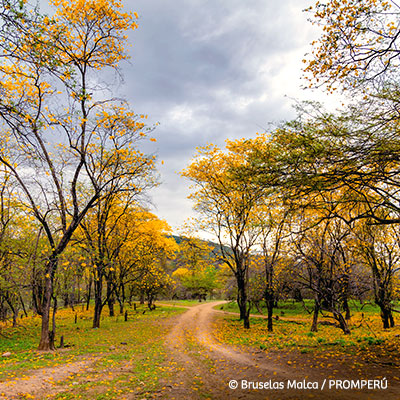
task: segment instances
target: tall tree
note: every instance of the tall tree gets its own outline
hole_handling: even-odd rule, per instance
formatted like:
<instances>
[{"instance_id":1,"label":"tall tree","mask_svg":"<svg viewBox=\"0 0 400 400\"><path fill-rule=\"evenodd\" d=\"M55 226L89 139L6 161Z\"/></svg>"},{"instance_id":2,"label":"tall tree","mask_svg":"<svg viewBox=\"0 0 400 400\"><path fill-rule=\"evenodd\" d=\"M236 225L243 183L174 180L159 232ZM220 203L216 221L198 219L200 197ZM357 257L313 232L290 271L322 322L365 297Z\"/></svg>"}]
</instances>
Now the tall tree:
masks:
<instances>
[{"instance_id":1,"label":"tall tree","mask_svg":"<svg viewBox=\"0 0 400 400\"><path fill-rule=\"evenodd\" d=\"M147 296L153 296L167 280L161 264L163 255L171 255L176 249L176 244L174 240L166 237L170 229L166 223L138 205L134 198L118 198L112 197L99 202L94 208L90 210L76 233L75 238L79 245L86 254L86 258L89 262L94 284L94 303L93 328L99 328L101 315L104 306L108 303L110 315L114 315L115 298L120 304L120 310L123 310L126 287L142 288ZM153 281L153 288L149 283Z\"/></svg>"},{"instance_id":2,"label":"tall tree","mask_svg":"<svg viewBox=\"0 0 400 400\"><path fill-rule=\"evenodd\" d=\"M234 172L238 167L243 165L246 161L245 155L248 150L246 140L239 141L228 141L225 149L220 149L213 145L201 148L195 158L182 174L195 183L196 191L190 196L195 202L195 209L201 214L205 221L200 225L215 235L219 242L222 259L231 269L236 279L238 292L237 299L241 317L245 328L249 328L250 303L247 292L248 286L250 259L250 252L256 241L257 234L252 225L252 213L261 200L265 190L253 185L251 179L245 181L236 179Z\"/></svg>"},{"instance_id":3,"label":"tall tree","mask_svg":"<svg viewBox=\"0 0 400 400\"><path fill-rule=\"evenodd\" d=\"M42 320L40 350L54 349L54 336L50 330L50 312L59 258L70 241L73 234L89 210L101 199L104 192L134 190L134 184L138 173L137 162L136 142L141 136L145 136L144 123L131 112L125 102L113 98L107 99L107 92L111 89L102 83L101 72L118 68L119 63L128 57L125 50L126 32L137 27L133 16L123 12L121 2L117 0L52 0L51 4L57 9L52 17L44 16L23 1L14 2L2 1L2 26L0 45L4 55L0 68L0 93L1 143L0 162L14 178L18 185L17 192L21 201L40 225L48 244L47 258L43 274L43 296L40 308ZM142 165L152 163L151 158L144 157ZM81 188L89 186L91 190L82 192Z\"/></svg>"},{"instance_id":4,"label":"tall tree","mask_svg":"<svg viewBox=\"0 0 400 400\"><path fill-rule=\"evenodd\" d=\"M293 246L296 250L296 256L298 263L297 279L301 285L313 293L315 302L313 320L311 331L317 331L318 314L323 310L330 312L345 334L349 334L350 330L346 321L349 317L348 297L349 293L349 283L351 271L351 255L348 248L350 233L349 226L340 219L334 217L335 213L330 210L328 206L322 219L317 214L322 210L307 210L303 213L298 213L298 231L293 234ZM347 314L347 318L343 315L343 311Z\"/></svg>"},{"instance_id":5,"label":"tall tree","mask_svg":"<svg viewBox=\"0 0 400 400\"><path fill-rule=\"evenodd\" d=\"M361 222L354 231L357 239L356 246L356 251L360 256L366 266L370 269L372 276L372 286L375 303L380 307L383 328L387 329L395 325L393 314L393 305L395 297L396 285L396 277L400 270L400 236L397 228L391 225L387 226L382 225L378 226L371 224L371 221L366 220Z\"/></svg>"},{"instance_id":6,"label":"tall tree","mask_svg":"<svg viewBox=\"0 0 400 400\"><path fill-rule=\"evenodd\" d=\"M256 209L254 218L256 226L260 232L258 243L261 249L264 268L264 297L267 307L267 330L273 332L273 309L277 299L277 290L278 286L280 265L282 264L283 248L285 240L288 236L287 230L290 217L290 210L280 205L275 196L269 196L266 200L265 205Z\"/></svg>"}]
</instances>

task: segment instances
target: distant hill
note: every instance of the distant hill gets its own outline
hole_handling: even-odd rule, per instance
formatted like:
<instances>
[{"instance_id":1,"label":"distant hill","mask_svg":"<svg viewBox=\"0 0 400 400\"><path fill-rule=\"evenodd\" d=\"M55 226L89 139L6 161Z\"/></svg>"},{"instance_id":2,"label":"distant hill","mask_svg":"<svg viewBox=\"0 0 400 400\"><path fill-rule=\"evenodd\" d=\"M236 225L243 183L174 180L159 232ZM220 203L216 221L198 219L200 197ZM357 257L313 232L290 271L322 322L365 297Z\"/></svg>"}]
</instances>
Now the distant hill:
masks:
<instances>
[{"instance_id":1,"label":"distant hill","mask_svg":"<svg viewBox=\"0 0 400 400\"><path fill-rule=\"evenodd\" d=\"M205 243L211 247L213 253L217 256L221 253L220 246L219 244L211 241L200 239L199 238L200 241ZM178 245L184 240L184 237L175 235L171 235L168 237L172 237L175 240ZM228 246L224 246L224 248L226 252L230 252L230 248Z\"/></svg>"}]
</instances>

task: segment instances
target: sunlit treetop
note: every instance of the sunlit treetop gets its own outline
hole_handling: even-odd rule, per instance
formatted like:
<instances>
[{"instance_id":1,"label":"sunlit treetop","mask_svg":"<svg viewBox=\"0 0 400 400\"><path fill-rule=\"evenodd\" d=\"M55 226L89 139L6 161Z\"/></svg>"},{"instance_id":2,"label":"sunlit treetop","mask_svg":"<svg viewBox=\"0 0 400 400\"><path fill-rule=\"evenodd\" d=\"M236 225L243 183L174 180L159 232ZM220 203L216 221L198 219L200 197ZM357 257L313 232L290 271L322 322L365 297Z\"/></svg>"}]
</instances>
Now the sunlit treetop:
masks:
<instances>
[{"instance_id":1,"label":"sunlit treetop","mask_svg":"<svg viewBox=\"0 0 400 400\"><path fill-rule=\"evenodd\" d=\"M310 86L319 86L326 84L330 91L336 90L341 83L346 88L356 87L361 84L374 85L380 83L383 78L394 80L398 78L397 68L400 62L398 44L400 13L400 6L394 1L370 0L331 0L324 2L318 2L307 10L313 14L313 23L321 27L322 31L320 38L312 43L313 49L308 58L304 60L306 75L310 81Z\"/></svg>"},{"instance_id":2,"label":"sunlit treetop","mask_svg":"<svg viewBox=\"0 0 400 400\"><path fill-rule=\"evenodd\" d=\"M120 0L51 0L50 3L57 8L54 17L45 21L50 32L55 32L58 36L58 45L64 53L64 62L82 66L87 62L90 67L99 69L105 66L116 66L120 60L129 58L125 50L127 38L127 32L137 28L136 18L137 14L133 15L122 11L123 7Z\"/></svg>"}]
</instances>

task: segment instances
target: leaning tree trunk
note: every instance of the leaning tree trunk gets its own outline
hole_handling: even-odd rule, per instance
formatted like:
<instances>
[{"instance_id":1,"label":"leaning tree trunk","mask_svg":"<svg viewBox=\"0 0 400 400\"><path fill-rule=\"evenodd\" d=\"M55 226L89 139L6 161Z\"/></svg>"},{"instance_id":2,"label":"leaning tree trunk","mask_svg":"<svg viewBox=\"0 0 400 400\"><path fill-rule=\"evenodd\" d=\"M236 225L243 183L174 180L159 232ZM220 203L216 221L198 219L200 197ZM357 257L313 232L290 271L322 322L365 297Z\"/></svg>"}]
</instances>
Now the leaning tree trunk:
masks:
<instances>
[{"instance_id":1,"label":"leaning tree trunk","mask_svg":"<svg viewBox=\"0 0 400 400\"><path fill-rule=\"evenodd\" d=\"M344 334L349 334L351 333L347 323L345 319L341 313L335 310L332 310L333 315L334 317L338 322L341 329L343 330Z\"/></svg>"}]
</instances>

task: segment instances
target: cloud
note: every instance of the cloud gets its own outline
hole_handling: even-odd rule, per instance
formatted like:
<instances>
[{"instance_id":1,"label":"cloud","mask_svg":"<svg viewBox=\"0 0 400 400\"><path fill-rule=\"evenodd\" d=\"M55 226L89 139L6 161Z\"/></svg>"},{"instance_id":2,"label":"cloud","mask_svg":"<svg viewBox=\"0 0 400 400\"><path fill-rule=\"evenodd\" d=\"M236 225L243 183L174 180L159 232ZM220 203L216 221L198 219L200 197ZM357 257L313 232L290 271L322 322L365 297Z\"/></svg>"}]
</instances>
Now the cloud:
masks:
<instances>
[{"instance_id":1,"label":"cloud","mask_svg":"<svg viewBox=\"0 0 400 400\"><path fill-rule=\"evenodd\" d=\"M190 214L190 202L186 199L189 183L177 175L187 164L195 152L195 148L210 142L223 145L226 138L250 137L268 127L269 122L293 118L290 97L301 97L300 85L301 61L309 43L312 39L313 30L302 10L309 5L309 1L289 0L282 2L259 0L221 0L217 2L209 0L176 0L170 3L163 0L137 0L132 5L126 1L126 6L139 14L139 28L130 37L132 44L132 63L124 69L125 80L124 91L137 111L149 114L150 120L160 123L153 135L158 139L155 148L165 164L161 169L162 186L154 191L153 197L158 213L176 227Z\"/></svg>"},{"instance_id":2,"label":"cloud","mask_svg":"<svg viewBox=\"0 0 400 400\"><path fill-rule=\"evenodd\" d=\"M290 98L308 98L299 88L303 54L309 50L308 43L316 37L315 32L302 10L311 4L309 0L268 1L264 0L173 0L137 0L133 2L124 0L126 9L139 14L139 28L130 34L132 61L123 67L124 83L118 86L113 85L120 95L128 99L137 113L149 115L150 124L160 123L152 135L158 139L156 144L146 146L146 151L152 152L157 151L159 158L166 162L160 169L163 185L154 191L153 198L159 214L174 226L179 225L190 213L190 202L186 199L189 183L175 173L184 169L198 147L210 142L222 145L227 138L251 137L268 127L269 122L290 119L293 115Z\"/></svg>"}]
</instances>

